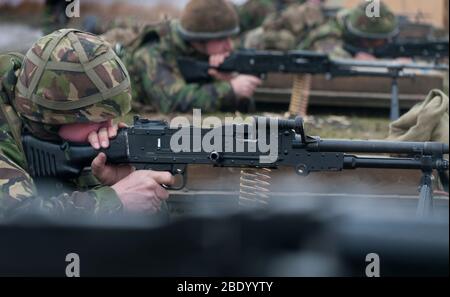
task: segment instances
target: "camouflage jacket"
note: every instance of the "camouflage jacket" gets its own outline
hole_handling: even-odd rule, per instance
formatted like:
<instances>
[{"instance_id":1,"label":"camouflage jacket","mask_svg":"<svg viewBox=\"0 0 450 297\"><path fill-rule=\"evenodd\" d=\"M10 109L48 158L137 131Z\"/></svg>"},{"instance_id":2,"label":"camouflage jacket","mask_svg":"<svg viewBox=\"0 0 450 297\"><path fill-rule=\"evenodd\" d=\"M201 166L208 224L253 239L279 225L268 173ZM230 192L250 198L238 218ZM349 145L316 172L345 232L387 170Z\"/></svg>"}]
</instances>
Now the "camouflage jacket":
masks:
<instances>
[{"instance_id":1,"label":"camouflage jacket","mask_svg":"<svg viewBox=\"0 0 450 297\"><path fill-rule=\"evenodd\" d=\"M305 2L305 0L275 0L277 1L269 0L248 0L243 4L237 7L237 11L239 16L241 32L246 32L261 26L266 17L270 14L273 14L282 9L289 4L296 3L301 4Z\"/></svg>"},{"instance_id":2,"label":"camouflage jacket","mask_svg":"<svg viewBox=\"0 0 450 297\"><path fill-rule=\"evenodd\" d=\"M314 29L326 22L321 3L307 2L305 3L294 3L289 5L282 11L269 14L265 19L261 27L259 27L249 32L245 35L244 47L262 50L291 50L296 49L297 45Z\"/></svg>"},{"instance_id":3,"label":"camouflage jacket","mask_svg":"<svg viewBox=\"0 0 450 297\"><path fill-rule=\"evenodd\" d=\"M176 111L185 112L193 108L199 108L205 111L214 111L235 105L236 98L229 82L225 81L214 81L210 83L187 83L180 72L176 57L185 56L207 61L208 57L200 54L189 44L182 39L177 31L177 21L165 21L157 25L147 26L136 40L126 50L124 60L132 81L134 99L143 103L150 104L160 112L167 113Z\"/></svg>"},{"instance_id":4,"label":"camouflage jacket","mask_svg":"<svg viewBox=\"0 0 450 297\"><path fill-rule=\"evenodd\" d=\"M326 23L313 30L302 40L298 46L298 49L315 51L329 54L335 58L351 58L352 54L345 49L345 42L344 37L348 36L345 25L345 20L349 11L348 9L344 9L339 11L336 17L328 20Z\"/></svg>"},{"instance_id":5,"label":"camouflage jacket","mask_svg":"<svg viewBox=\"0 0 450 297\"><path fill-rule=\"evenodd\" d=\"M81 179L76 181L48 180L33 180L27 172L26 159L20 143L15 139L20 138L21 129L14 129L20 124L11 119L19 119L9 102L13 101L14 88L17 72L11 65L20 65L19 57L7 54L0 56L0 104L1 108L0 113L0 218L8 217L18 212L35 211L40 211L54 215L79 214L103 214L114 213L122 209L122 205L115 192L109 187L98 187L88 190L87 182L83 187Z\"/></svg>"}]
</instances>

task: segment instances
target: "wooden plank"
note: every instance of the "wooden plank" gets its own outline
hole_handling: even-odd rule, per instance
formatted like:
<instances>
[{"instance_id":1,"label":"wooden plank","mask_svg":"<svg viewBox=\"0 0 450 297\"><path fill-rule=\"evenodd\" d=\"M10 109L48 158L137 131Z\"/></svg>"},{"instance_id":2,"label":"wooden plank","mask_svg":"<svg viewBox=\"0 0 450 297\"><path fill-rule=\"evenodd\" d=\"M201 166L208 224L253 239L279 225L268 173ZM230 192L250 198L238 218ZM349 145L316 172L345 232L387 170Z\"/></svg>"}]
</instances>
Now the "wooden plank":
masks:
<instances>
[{"instance_id":1,"label":"wooden plank","mask_svg":"<svg viewBox=\"0 0 450 297\"><path fill-rule=\"evenodd\" d=\"M402 170L366 169L347 170L340 172L324 172L312 173L306 177L297 176L292 168L281 168L270 172L271 184L270 189L272 192L295 193L301 192L316 193L331 193L364 194L405 195L417 195L417 188L419 184L421 175L420 171ZM238 192L240 183L240 169L236 168L218 168L206 166L193 165L188 167L186 188L180 192L201 191L227 191Z\"/></svg>"},{"instance_id":2,"label":"wooden plank","mask_svg":"<svg viewBox=\"0 0 450 297\"><path fill-rule=\"evenodd\" d=\"M330 91L312 90L311 93L310 106L322 106L355 107L384 108L390 108L391 94L381 93L353 92L342 92ZM288 104L291 99L291 91L287 89L274 89L262 88L257 90L255 97L256 102L267 103L279 103ZM403 109L407 109L424 100L426 95L400 95L400 107Z\"/></svg>"}]
</instances>

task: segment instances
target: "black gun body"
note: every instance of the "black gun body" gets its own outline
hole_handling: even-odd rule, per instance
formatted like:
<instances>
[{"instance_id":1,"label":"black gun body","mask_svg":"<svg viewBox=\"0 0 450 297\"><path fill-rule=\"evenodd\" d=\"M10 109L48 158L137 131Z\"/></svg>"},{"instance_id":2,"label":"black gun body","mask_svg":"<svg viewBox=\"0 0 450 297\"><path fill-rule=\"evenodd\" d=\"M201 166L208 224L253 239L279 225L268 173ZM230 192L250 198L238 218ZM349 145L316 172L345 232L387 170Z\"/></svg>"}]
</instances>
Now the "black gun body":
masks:
<instances>
[{"instance_id":1,"label":"black gun body","mask_svg":"<svg viewBox=\"0 0 450 297\"><path fill-rule=\"evenodd\" d=\"M107 155L109 164L131 164L140 169L150 169L160 171L168 171L175 175L185 175L187 165L196 164L220 167L271 168L283 166L294 168L297 174L304 175L319 171L340 171L344 169L367 168L383 168L448 170L448 162L441 157L449 151L448 146L440 143L432 143L372 141L358 141L324 140L308 137L304 140L298 133L298 122L281 120L276 137L278 147L274 159L270 162L260 157L268 157L269 152L262 152L254 139L245 125L221 126L218 131L222 133L220 146L206 149L198 143L194 145L196 136L202 142L215 130L211 128L170 128L166 123L138 119L133 127L121 129L115 139L110 142L110 147L104 151ZM84 168L89 166L99 152L88 146L64 143L50 143L25 134L23 142L31 175L37 177L50 177L70 178L78 176ZM362 157L345 153L362 153L381 154L387 153L408 154L412 157L398 158L374 156ZM171 143L173 137L188 140L189 144L180 151L174 151ZM271 134L267 131L265 137L258 136L258 141L264 141L269 144Z\"/></svg>"},{"instance_id":2,"label":"black gun body","mask_svg":"<svg viewBox=\"0 0 450 297\"><path fill-rule=\"evenodd\" d=\"M314 74L325 74L331 77L348 77L357 76L398 78L399 77L411 77L415 75L405 72L406 69L421 70L436 70L440 71L449 70L447 65L418 64L414 63L405 64L392 61L388 62L382 61L357 61L346 59L331 59L328 55L309 51L288 51L290 52L268 51L241 50L233 53L216 69L222 72L235 72L263 77L268 73ZM188 83L199 82L207 82L213 80L208 71L211 67L208 63L185 57L179 57L178 64L181 72L184 78Z\"/></svg>"},{"instance_id":3,"label":"black gun body","mask_svg":"<svg viewBox=\"0 0 450 297\"><path fill-rule=\"evenodd\" d=\"M432 59L438 59L448 57L449 49L449 42L447 38L446 40L420 41L403 41L391 43L385 46L373 51L373 53L376 57L385 58L397 58L402 57Z\"/></svg>"}]
</instances>

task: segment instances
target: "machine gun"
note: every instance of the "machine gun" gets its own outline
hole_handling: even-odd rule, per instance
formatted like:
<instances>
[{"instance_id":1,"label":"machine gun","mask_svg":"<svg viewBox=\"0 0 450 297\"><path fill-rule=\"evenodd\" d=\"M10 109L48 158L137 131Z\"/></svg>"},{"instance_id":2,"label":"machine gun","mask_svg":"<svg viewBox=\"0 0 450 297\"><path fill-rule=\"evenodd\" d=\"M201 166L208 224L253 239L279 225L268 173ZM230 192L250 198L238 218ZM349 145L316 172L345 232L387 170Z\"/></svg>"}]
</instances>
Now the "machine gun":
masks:
<instances>
[{"instance_id":1,"label":"machine gun","mask_svg":"<svg viewBox=\"0 0 450 297\"><path fill-rule=\"evenodd\" d=\"M391 92L391 113L390 117L393 122L400 117L398 78L407 77L413 77L416 75L410 70L431 71L429 70L448 71L448 65L425 64L411 63L401 63L393 61L360 61L348 59L331 59L328 55L309 51L291 51L287 52L267 51L241 50L233 53L216 69L221 72L235 72L253 75L262 77L268 73L318 74L324 74L330 79L334 77L362 76L375 77L388 77L392 79ZM180 57L178 60L178 65L182 75L188 83L199 82L207 82L212 80L212 77L208 74L208 70L212 68L208 63L185 57Z\"/></svg>"},{"instance_id":2,"label":"machine gun","mask_svg":"<svg viewBox=\"0 0 450 297\"><path fill-rule=\"evenodd\" d=\"M333 171L361 168L375 168L421 170L423 174L421 188L419 212L428 213L432 207L432 175L434 171L438 172L446 191L448 192L448 180L447 171L450 163L442 157L450 152L447 144L428 142L353 141L349 140L324 140L317 137L310 137L305 134L302 117L298 117L294 120L288 120L260 117L254 118L254 124L235 124L212 128L203 128L191 126L172 128L164 121L153 121L135 117L133 126L119 130L117 137L112 140L108 149L102 150L107 156L108 162L115 164L131 164L138 169L147 169L170 172L181 179L179 184L172 187L173 191L181 189L186 185L187 166L192 164L222 167L255 168L267 168L274 169L284 166L293 168L298 175L305 176L312 172ZM64 142L60 143L48 142L29 135L23 135L23 144L31 176L39 177L73 178L79 176L84 168L88 167L99 152L89 145ZM409 157L386 157L379 154L405 154ZM353 153L373 154L373 156L358 156ZM269 144L270 150L263 148L260 143Z\"/></svg>"},{"instance_id":3,"label":"machine gun","mask_svg":"<svg viewBox=\"0 0 450 297\"><path fill-rule=\"evenodd\" d=\"M368 49L360 49L347 44L345 45L345 49L351 53L355 54L361 51L370 53L379 58L400 58L398 57L417 58L431 60L437 60L448 57L449 47L449 43L448 38L444 40L434 40L428 41L412 40L396 41L372 50Z\"/></svg>"}]
</instances>

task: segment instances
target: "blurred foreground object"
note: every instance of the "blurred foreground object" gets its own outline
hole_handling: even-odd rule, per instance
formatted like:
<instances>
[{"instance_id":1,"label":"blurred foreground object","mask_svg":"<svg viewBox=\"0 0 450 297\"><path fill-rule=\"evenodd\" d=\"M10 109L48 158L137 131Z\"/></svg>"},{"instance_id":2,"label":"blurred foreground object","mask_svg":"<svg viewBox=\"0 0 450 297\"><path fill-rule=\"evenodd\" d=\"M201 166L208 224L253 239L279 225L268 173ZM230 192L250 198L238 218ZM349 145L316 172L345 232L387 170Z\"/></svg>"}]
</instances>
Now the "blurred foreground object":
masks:
<instances>
[{"instance_id":1,"label":"blurred foreground object","mask_svg":"<svg viewBox=\"0 0 450 297\"><path fill-rule=\"evenodd\" d=\"M376 253L380 259L380 276L447 276L449 268L448 205L443 207L448 217L423 221L408 218L398 213L394 216L386 214L385 210L405 210L401 205L378 202L371 203L354 211L338 211L339 207L318 207L308 210L303 210L290 206L270 212L245 213L215 217L207 216L193 217L173 222L167 225L157 225L144 221L125 220L96 225L87 222L79 223L51 221L41 217L22 217L0 226L0 233L3 243L0 247L0 276L63 276L68 263L64 260L69 252L76 252L80 257L82 277L97 276L151 276L155 277L208 276L214 277L341 276L366 277L366 255ZM372 216L360 215L369 210Z\"/></svg>"}]
</instances>

